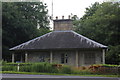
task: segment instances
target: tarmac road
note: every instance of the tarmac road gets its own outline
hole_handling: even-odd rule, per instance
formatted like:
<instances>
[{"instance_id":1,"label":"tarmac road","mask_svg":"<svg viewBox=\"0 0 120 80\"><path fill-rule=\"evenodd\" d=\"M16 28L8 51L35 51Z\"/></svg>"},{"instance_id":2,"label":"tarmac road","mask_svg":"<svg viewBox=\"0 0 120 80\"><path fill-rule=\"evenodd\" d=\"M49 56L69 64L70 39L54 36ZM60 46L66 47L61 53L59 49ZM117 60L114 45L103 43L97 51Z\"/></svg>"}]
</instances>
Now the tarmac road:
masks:
<instances>
[{"instance_id":1,"label":"tarmac road","mask_svg":"<svg viewBox=\"0 0 120 80\"><path fill-rule=\"evenodd\" d=\"M80 76L68 76L54 75L33 75L19 74L2 74L2 80L120 80L120 78L104 77L94 77Z\"/></svg>"}]
</instances>

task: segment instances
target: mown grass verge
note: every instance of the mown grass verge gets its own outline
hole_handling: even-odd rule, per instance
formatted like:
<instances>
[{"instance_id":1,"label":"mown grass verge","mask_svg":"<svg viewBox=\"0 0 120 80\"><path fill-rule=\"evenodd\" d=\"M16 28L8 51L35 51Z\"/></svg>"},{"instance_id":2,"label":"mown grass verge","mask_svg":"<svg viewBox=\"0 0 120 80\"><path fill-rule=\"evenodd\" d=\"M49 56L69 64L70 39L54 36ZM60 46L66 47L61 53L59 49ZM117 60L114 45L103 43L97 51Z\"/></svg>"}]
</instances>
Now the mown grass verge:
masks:
<instances>
[{"instance_id":1,"label":"mown grass verge","mask_svg":"<svg viewBox=\"0 0 120 80\"><path fill-rule=\"evenodd\" d=\"M2 71L2 74L23 74L36 75L58 75L71 76L85 76L98 77L118 77L118 75L106 75L92 74L68 74L54 73L45 73L31 72L23 72L9 71Z\"/></svg>"}]
</instances>

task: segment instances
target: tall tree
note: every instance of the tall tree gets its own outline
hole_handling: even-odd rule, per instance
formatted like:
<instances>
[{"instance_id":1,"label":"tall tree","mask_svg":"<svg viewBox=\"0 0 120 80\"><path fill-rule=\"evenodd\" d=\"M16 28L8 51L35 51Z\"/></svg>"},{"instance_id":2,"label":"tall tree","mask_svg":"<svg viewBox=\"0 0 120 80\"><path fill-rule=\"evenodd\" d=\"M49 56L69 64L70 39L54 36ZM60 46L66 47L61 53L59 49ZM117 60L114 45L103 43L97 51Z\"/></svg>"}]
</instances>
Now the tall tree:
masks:
<instances>
[{"instance_id":1,"label":"tall tree","mask_svg":"<svg viewBox=\"0 0 120 80\"><path fill-rule=\"evenodd\" d=\"M41 2L10 2L12 3L7 2L3 2L2 5L2 31L3 29L2 33L3 37L2 39L3 43L3 56L4 60L7 56L8 55L9 57L7 58L11 57L9 55L10 51L9 53L9 48L13 47L22 43L30 39L32 39L45 33L49 32L49 25L48 27L49 23L48 14L47 15L48 11L46 8L47 6ZM43 30L44 28L44 33L42 32Z\"/></svg>"},{"instance_id":2,"label":"tall tree","mask_svg":"<svg viewBox=\"0 0 120 80\"><path fill-rule=\"evenodd\" d=\"M114 2L105 2L101 4L97 4L96 6L96 3L89 8L87 8L86 12L87 12L79 21L75 21L75 22L79 22L79 25L76 25L76 30L77 32L86 36L92 39L108 46L116 46L120 45L120 26L119 28L120 24L120 3L116 2L112 3ZM109 59L108 58L107 60L107 63L111 63L110 60L109 61L110 57L112 58L117 56L116 55L112 56L109 55ZM114 58L112 61L118 64L118 60L117 60L114 59L119 59L118 58ZM107 53L108 54L110 54L114 51L111 51ZM113 47L110 47L110 50L112 50ZM116 54L120 54L118 50L118 53ZM113 54L115 54L114 52Z\"/></svg>"}]
</instances>

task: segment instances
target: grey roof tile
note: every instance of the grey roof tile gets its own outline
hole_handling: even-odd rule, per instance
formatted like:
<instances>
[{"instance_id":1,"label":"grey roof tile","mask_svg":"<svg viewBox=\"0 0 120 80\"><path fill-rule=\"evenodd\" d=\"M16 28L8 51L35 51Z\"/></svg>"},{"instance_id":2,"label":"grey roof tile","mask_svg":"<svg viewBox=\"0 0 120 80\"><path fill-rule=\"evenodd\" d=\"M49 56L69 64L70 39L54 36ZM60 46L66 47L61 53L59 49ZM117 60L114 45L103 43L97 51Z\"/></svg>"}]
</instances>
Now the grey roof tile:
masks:
<instances>
[{"instance_id":1,"label":"grey roof tile","mask_svg":"<svg viewBox=\"0 0 120 80\"><path fill-rule=\"evenodd\" d=\"M37 50L41 49L39 50L46 49L65 49L63 48L68 49L73 49L78 48L76 49L81 48L107 48L107 46L103 45L92 40L77 33L73 31L55 31L48 33L44 35L28 41L24 43L9 49L10 50L30 50L39 49Z\"/></svg>"}]
</instances>

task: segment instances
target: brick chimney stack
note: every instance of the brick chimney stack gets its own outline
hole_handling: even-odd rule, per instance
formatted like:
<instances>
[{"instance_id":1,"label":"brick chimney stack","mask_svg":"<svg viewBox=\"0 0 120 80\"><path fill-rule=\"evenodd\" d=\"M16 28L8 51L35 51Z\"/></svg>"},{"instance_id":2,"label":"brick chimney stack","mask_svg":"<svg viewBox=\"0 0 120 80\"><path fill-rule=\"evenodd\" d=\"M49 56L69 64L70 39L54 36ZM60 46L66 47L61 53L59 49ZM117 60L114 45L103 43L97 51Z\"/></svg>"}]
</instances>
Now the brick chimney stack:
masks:
<instances>
[{"instance_id":1,"label":"brick chimney stack","mask_svg":"<svg viewBox=\"0 0 120 80\"><path fill-rule=\"evenodd\" d=\"M64 16L62 16L62 19L58 19L58 17L55 18L57 19L52 21L54 21L54 31L60 31L69 30L73 30L73 23L71 22L74 22L70 19L70 15L69 14L68 19L64 19Z\"/></svg>"}]
</instances>

